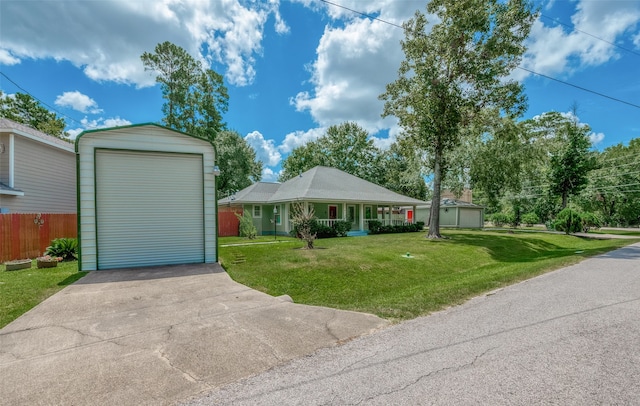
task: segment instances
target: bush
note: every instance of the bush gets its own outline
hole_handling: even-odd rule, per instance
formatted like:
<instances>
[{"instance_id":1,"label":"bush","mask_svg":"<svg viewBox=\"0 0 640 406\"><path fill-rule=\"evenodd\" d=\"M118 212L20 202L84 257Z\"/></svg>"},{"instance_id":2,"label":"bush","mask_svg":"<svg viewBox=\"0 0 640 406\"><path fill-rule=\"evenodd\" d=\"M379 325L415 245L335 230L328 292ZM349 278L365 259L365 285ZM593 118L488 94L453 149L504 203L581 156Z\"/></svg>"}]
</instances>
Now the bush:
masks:
<instances>
[{"instance_id":1,"label":"bush","mask_svg":"<svg viewBox=\"0 0 640 406\"><path fill-rule=\"evenodd\" d=\"M522 219L522 223L526 225L526 227L533 227L533 225L539 223L540 220L536 213L532 212L523 215L521 221Z\"/></svg>"},{"instance_id":2,"label":"bush","mask_svg":"<svg viewBox=\"0 0 640 406\"><path fill-rule=\"evenodd\" d=\"M242 216L235 212L236 217L239 219L239 234L241 237L245 237L249 239L255 239L257 235L257 230L253 222L251 214L247 211L245 211Z\"/></svg>"},{"instance_id":3,"label":"bush","mask_svg":"<svg viewBox=\"0 0 640 406\"><path fill-rule=\"evenodd\" d=\"M343 237L347 236L347 233L351 230L352 224L352 222L348 221L336 221L333 226L334 231L335 230L337 238L338 237Z\"/></svg>"},{"instance_id":4,"label":"bush","mask_svg":"<svg viewBox=\"0 0 640 406\"><path fill-rule=\"evenodd\" d=\"M333 226L327 226L318 222L316 219L310 219L308 224L311 234L315 234L318 239L341 237L345 237L351 229L352 222L339 220L334 222ZM298 238L300 234L298 225L294 224L293 230L291 231L291 235Z\"/></svg>"},{"instance_id":5,"label":"bush","mask_svg":"<svg viewBox=\"0 0 640 406\"><path fill-rule=\"evenodd\" d=\"M337 237L337 233L334 228L317 222L314 218L310 223L311 233L316 234L317 238L330 238Z\"/></svg>"},{"instance_id":6,"label":"bush","mask_svg":"<svg viewBox=\"0 0 640 406\"><path fill-rule=\"evenodd\" d=\"M47 247L44 254L53 257L61 257L63 261L68 261L77 260L78 256L78 240L75 238L59 238L52 240L51 245Z\"/></svg>"},{"instance_id":7,"label":"bush","mask_svg":"<svg viewBox=\"0 0 640 406\"><path fill-rule=\"evenodd\" d=\"M495 213L490 216L491 221L495 227L501 227L510 222L510 219L508 215L504 213Z\"/></svg>"},{"instance_id":8,"label":"bush","mask_svg":"<svg viewBox=\"0 0 640 406\"><path fill-rule=\"evenodd\" d=\"M372 234L404 233L409 232L415 232L422 231L424 227L424 222L409 223L405 223L401 225L382 225L381 221L373 220L369 220L369 232Z\"/></svg>"},{"instance_id":9,"label":"bush","mask_svg":"<svg viewBox=\"0 0 640 406\"><path fill-rule=\"evenodd\" d=\"M567 234L570 234L582 231L582 218L579 212L567 207L558 213L557 217L553 224L556 231L561 231Z\"/></svg>"},{"instance_id":10,"label":"bush","mask_svg":"<svg viewBox=\"0 0 640 406\"><path fill-rule=\"evenodd\" d=\"M585 234L591 229L598 229L602 227L603 222L600 216L594 213L587 212L581 215L582 221L582 230Z\"/></svg>"},{"instance_id":11,"label":"bush","mask_svg":"<svg viewBox=\"0 0 640 406\"><path fill-rule=\"evenodd\" d=\"M507 215L506 213L506 223L508 223L511 228L517 228L520 224L520 217L512 213L508 213Z\"/></svg>"},{"instance_id":12,"label":"bush","mask_svg":"<svg viewBox=\"0 0 640 406\"><path fill-rule=\"evenodd\" d=\"M382 225L382 224L380 221L376 220L368 220L368 224L369 232L372 234L379 234L379 230L381 229Z\"/></svg>"}]
</instances>

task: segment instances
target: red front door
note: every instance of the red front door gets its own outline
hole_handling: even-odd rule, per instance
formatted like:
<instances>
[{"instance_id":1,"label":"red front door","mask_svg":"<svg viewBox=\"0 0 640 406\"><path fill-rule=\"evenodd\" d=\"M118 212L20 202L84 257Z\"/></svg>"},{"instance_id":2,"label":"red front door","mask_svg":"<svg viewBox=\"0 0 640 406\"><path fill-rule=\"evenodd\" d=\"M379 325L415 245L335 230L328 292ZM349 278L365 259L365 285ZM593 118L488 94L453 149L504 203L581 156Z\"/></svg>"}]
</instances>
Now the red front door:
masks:
<instances>
[{"instance_id":1,"label":"red front door","mask_svg":"<svg viewBox=\"0 0 640 406\"><path fill-rule=\"evenodd\" d=\"M329 219L337 219L337 206L329 206Z\"/></svg>"},{"instance_id":2,"label":"red front door","mask_svg":"<svg viewBox=\"0 0 640 406\"><path fill-rule=\"evenodd\" d=\"M413 223L413 212L412 210L408 210L407 213L407 220L409 223Z\"/></svg>"}]
</instances>

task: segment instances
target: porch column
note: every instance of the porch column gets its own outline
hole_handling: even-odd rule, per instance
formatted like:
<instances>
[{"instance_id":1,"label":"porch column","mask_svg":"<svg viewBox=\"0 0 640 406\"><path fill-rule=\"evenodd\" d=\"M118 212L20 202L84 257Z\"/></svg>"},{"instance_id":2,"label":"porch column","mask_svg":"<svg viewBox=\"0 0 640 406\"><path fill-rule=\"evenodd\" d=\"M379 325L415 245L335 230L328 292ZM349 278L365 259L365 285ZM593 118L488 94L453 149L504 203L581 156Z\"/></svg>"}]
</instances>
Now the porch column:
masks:
<instances>
[{"instance_id":1,"label":"porch column","mask_svg":"<svg viewBox=\"0 0 640 406\"><path fill-rule=\"evenodd\" d=\"M393 220L392 222L393 217L393 213L392 212L393 208L392 205L390 205L388 206L389 210L389 225L393 225Z\"/></svg>"},{"instance_id":2,"label":"porch column","mask_svg":"<svg viewBox=\"0 0 640 406\"><path fill-rule=\"evenodd\" d=\"M412 207L413 212L412 217L412 224L415 224L417 222L416 219L416 207L414 204Z\"/></svg>"},{"instance_id":3,"label":"porch column","mask_svg":"<svg viewBox=\"0 0 640 406\"><path fill-rule=\"evenodd\" d=\"M343 202L342 209L343 207L343 213L342 220L344 221L348 220L347 217L347 206L346 202Z\"/></svg>"},{"instance_id":4,"label":"porch column","mask_svg":"<svg viewBox=\"0 0 640 406\"><path fill-rule=\"evenodd\" d=\"M364 205L362 202L359 206L359 230L362 231L365 229L364 226Z\"/></svg>"},{"instance_id":5,"label":"porch column","mask_svg":"<svg viewBox=\"0 0 640 406\"><path fill-rule=\"evenodd\" d=\"M285 203L284 208L284 213L281 213L281 219L283 215L284 217L285 215L283 224L284 226L284 231L288 234L290 231L290 210L290 203Z\"/></svg>"}]
</instances>

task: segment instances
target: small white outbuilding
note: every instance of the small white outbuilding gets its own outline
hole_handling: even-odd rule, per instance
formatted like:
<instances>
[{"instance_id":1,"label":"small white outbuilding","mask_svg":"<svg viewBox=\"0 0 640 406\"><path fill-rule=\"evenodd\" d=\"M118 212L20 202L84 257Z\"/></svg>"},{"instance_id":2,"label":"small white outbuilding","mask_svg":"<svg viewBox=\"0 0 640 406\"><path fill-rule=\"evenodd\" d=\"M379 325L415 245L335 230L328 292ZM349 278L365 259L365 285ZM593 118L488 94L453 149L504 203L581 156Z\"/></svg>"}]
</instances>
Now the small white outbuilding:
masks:
<instances>
[{"instance_id":1,"label":"small white outbuilding","mask_svg":"<svg viewBox=\"0 0 640 406\"><path fill-rule=\"evenodd\" d=\"M215 193L215 150L211 142L155 124L141 124L129 126L85 131L77 137L75 147L77 156L79 265L81 271L192 263L211 263L217 261L217 205Z\"/></svg>"}]
</instances>

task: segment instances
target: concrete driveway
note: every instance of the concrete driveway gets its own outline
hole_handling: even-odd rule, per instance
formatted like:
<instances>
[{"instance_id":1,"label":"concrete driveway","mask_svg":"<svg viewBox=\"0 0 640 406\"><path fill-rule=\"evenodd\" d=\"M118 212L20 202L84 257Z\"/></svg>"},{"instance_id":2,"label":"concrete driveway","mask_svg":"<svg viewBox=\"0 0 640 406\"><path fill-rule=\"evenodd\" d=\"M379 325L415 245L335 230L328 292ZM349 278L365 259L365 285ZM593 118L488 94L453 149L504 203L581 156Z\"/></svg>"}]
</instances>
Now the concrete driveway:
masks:
<instances>
[{"instance_id":1,"label":"concrete driveway","mask_svg":"<svg viewBox=\"0 0 640 406\"><path fill-rule=\"evenodd\" d=\"M196 394L257 373L325 347L329 347L386 326L386 321L372 315L294 304L256 291L234 282L218 264L199 264L145 269L93 272L48 299L0 331L0 405L84 404L121 405L170 404Z\"/></svg>"}]
</instances>

